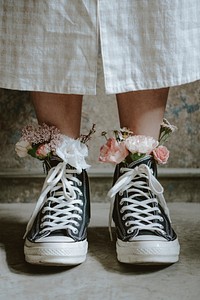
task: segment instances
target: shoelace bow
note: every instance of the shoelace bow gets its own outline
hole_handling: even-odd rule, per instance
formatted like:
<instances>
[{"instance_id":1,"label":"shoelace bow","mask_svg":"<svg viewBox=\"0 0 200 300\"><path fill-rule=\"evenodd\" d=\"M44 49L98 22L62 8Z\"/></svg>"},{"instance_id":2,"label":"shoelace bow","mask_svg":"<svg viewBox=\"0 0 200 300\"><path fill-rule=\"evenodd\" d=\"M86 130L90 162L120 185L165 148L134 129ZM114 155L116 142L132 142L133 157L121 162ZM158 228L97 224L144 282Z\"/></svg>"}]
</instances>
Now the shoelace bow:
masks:
<instances>
[{"instance_id":1,"label":"shoelace bow","mask_svg":"<svg viewBox=\"0 0 200 300\"><path fill-rule=\"evenodd\" d=\"M121 198L121 205L123 202L130 203L123 207L123 212L128 212L124 214L124 220L129 217L133 217L132 220L127 221L125 225L130 226L128 234L135 230L139 230L146 229L153 231L159 231L162 233L163 231L160 223L156 222L156 220L161 220L162 217L159 214L160 211L158 207L158 202L171 222L169 212L163 193L163 188L153 174L151 169L145 164L141 164L133 169L127 168L121 168L120 172L125 173L119 177L119 178L109 192L108 196L112 198L110 207L109 222L109 230L111 239L112 241L112 232L111 228L112 224L112 215L114 206L115 196L118 193L122 195L126 191L131 195L127 198ZM149 192L155 195L155 198L149 198ZM146 200L137 200L137 198L142 196ZM142 178L146 180L138 180ZM158 214L154 214L157 212Z\"/></svg>"},{"instance_id":2,"label":"shoelace bow","mask_svg":"<svg viewBox=\"0 0 200 300\"><path fill-rule=\"evenodd\" d=\"M42 233L46 231L50 232L61 229L70 229L76 233L77 229L76 227L77 223L76 219L80 219L82 211L78 205L82 205L82 200L76 198L78 193L81 197L82 193L78 187L74 186L75 181L80 187L82 185L81 181L77 178L72 175L78 173L77 170L71 169L66 168L67 164L65 162L61 162L55 167L51 168L48 174L44 183L42 191L31 217L27 225L26 231L24 237L24 239L31 228L38 213L43 207L43 214L47 211L52 213L50 214L44 215L41 225L43 229L39 232ZM49 201L54 205L48 206L44 206ZM50 193L49 197L46 196Z\"/></svg>"}]
</instances>

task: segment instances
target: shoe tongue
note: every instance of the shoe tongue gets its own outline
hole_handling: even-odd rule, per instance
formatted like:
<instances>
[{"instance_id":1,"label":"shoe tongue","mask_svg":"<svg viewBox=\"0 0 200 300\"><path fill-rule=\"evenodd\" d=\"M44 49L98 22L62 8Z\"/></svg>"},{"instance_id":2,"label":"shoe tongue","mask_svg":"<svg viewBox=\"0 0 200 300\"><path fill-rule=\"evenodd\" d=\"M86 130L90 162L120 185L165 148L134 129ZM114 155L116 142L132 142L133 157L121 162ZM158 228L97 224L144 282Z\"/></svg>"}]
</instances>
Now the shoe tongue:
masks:
<instances>
[{"instance_id":1,"label":"shoe tongue","mask_svg":"<svg viewBox=\"0 0 200 300\"><path fill-rule=\"evenodd\" d=\"M131 162L127 167L132 169L142 164L144 164L148 166L149 168L153 170L153 174L156 178L157 176L157 169L156 164L154 158L150 155L144 157L140 159L139 159L136 161Z\"/></svg>"},{"instance_id":2,"label":"shoe tongue","mask_svg":"<svg viewBox=\"0 0 200 300\"><path fill-rule=\"evenodd\" d=\"M133 169L136 167L138 167L143 164L148 166L152 171L153 169L153 174L156 178L157 176L157 168L156 163L154 159L151 155L147 155L147 156L141 158L136 161L131 162L127 167L128 168ZM155 232L148 230L141 230L137 231L137 229L133 235L134 236L158 236L157 232ZM144 177L141 177L133 180L138 181L144 181L148 186L148 179ZM137 195L137 200L143 202L141 201L146 200L146 197L142 195L138 196ZM144 210L143 206L138 205L137 209L141 210L141 215L139 216L146 216L146 213L142 214L142 210ZM150 190L149 192L149 196L150 198L154 198L155 196ZM129 191L127 195L127 197L128 197L135 193L134 191L132 192ZM147 189L144 187L143 189L141 186L141 191L144 191L142 192L147 193ZM149 204L150 207L154 207L156 205L155 202L151 202L153 203ZM131 210L129 211L126 212L131 214ZM129 217L129 220L132 220L132 217ZM146 224L146 223L144 220L144 224Z\"/></svg>"},{"instance_id":3,"label":"shoe tongue","mask_svg":"<svg viewBox=\"0 0 200 300\"><path fill-rule=\"evenodd\" d=\"M134 168L139 166L143 164L147 165L152 171L153 169L153 175L155 176L157 175L156 164L152 156L148 155L136 161L132 162L128 165L128 168L134 169ZM138 181L142 181L146 183L147 185L149 184L148 179L142 176L133 180ZM145 197L141 195L136 198L141 201L146 199ZM143 192L147 192L147 190L144 186L144 188L141 187L141 189ZM149 190L149 196L152 197L153 197L153 195ZM134 191L133 193L135 193Z\"/></svg>"},{"instance_id":4,"label":"shoe tongue","mask_svg":"<svg viewBox=\"0 0 200 300\"><path fill-rule=\"evenodd\" d=\"M57 156L52 156L52 157L47 160L47 158L44 162L44 165L47 172L48 174L48 172L51 168L55 167L61 162L63 161Z\"/></svg>"},{"instance_id":5,"label":"shoe tongue","mask_svg":"<svg viewBox=\"0 0 200 300\"><path fill-rule=\"evenodd\" d=\"M59 163L63 162L63 160L57 156L53 156L49 159L44 161L45 167L47 171L48 174L48 172L51 168L56 167ZM67 163L66 168L71 170L75 170L75 168L68 164Z\"/></svg>"},{"instance_id":6,"label":"shoe tongue","mask_svg":"<svg viewBox=\"0 0 200 300\"><path fill-rule=\"evenodd\" d=\"M60 235L60 237L64 236L67 237L71 237L69 238L73 237L72 231L69 229L57 229L59 230L55 230L51 232L48 232L47 230L46 236L52 237L55 236L59 237ZM47 207L52 208L56 206L58 204L53 203L50 199L48 202L47 201L44 207ZM46 217L51 215L52 214L50 210L48 212L48 209L45 213ZM46 221L50 221L50 217L49 219L46 219ZM60 214L60 218L62 215L62 211Z\"/></svg>"},{"instance_id":7,"label":"shoe tongue","mask_svg":"<svg viewBox=\"0 0 200 300\"><path fill-rule=\"evenodd\" d=\"M148 155L129 164L129 166L127 167L132 169L142 164L144 164L148 166L152 171L153 169L153 174L156 178L157 176L157 170L156 163L154 159L151 155ZM141 231L137 234L140 235L153 235L153 236L157 235L156 233L151 231L145 230L139 230ZM138 195L137 200L142 201L146 199L144 196L139 196ZM136 179L136 181L139 180L147 182L148 185L147 179L143 178L139 178L141 179ZM149 197L154 197L153 192L152 194L149 190ZM141 209L141 212L144 208L142 206L138 206L138 209ZM143 190L142 188L140 189L144 192L146 192L148 191L144 188ZM155 204L151 203L153 204L148 204L153 207ZM142 214L141 215L142 217Z\"/></svg>"}]
</instances>

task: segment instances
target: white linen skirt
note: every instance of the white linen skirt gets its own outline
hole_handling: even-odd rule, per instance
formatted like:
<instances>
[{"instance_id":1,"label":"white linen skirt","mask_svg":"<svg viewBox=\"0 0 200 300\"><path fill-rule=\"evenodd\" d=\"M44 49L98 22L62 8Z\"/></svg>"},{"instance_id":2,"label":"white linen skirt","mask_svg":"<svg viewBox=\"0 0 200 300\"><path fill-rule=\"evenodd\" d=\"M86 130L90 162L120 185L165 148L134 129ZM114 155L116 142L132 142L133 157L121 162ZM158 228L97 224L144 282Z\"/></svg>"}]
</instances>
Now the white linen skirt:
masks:
<instances>
[{"instance_id":1,"label":"white linen skirt","mask_svg":"<svg viewBox=\"0 0 200 300\"><path fill-rule=\"evenodd\" d=\"M98 56L101 54L105 84L105 92L109 94L125 92L136 90L151 89L178 85L198 80L200 76L200 0L194 0L63 0L0 0L0 87L9 89L41 91L72 94L96 94L96 89Z\"/></svg>"}]
</instances>

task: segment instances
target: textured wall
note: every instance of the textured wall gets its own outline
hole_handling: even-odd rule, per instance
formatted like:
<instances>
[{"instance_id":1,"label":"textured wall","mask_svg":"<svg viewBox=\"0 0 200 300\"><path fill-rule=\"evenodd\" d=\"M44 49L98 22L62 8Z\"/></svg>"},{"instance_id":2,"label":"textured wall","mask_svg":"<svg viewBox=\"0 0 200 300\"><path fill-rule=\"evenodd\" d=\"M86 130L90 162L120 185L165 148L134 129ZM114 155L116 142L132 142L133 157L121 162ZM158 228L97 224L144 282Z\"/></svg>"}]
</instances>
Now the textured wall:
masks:
<instances>
[{"instance_id":1,"label":"textured wall","mask_svg":"<svg viewBox=\"0 0 200 300\"><path fill-rule=\"evenodd\" d=\"M6 175L7 172L12 174L27 171L39 173L43 174L42 166L40 162L30 157L21 159L15 154L14 147L20 136L20 130L25 125L36 121L35 114L29 98L29 92L24 92L0 89L0 147L1 151L0 160L0 170L4 175L0 179L0 202L35 202L39 194L43 182L43 178L15 178L15 176ZM171 156L167 167L178 168L200 168L199 153L199 142L200 138L199 131L200 109L200 81L185 85L171 88L167 107L166 116L172 123L176 125L179 129L171 138L168 146L171 151ZM109 165L98 163L99 147L105 141L100 135L101 131L120 127L119 126L117 109L114 95L107 96L104 94L102 69L99 65L99 70L97 96L87 96L84 100L82 120L82 133L87 133L91 127L93 123L96 123L97 131L90 145L90 154L89 161L93 168L112 168ZM161 182L165 189L165 196L168 201L179 201L192 202L199 201L199 177L193 178L161 178ZM111 186L112 178L91 178L91 200L97 202L108 201L107 192Z\"/></svg>"},{"instance_id":2,"label":"textured wall","mask_svg":"<svg viewBox=\"0 0 200 300\"><path fill-rule=\"evenodd\" d=\"M179 129L172 137L169 143L169 148L171 151L171 157L169 161L168 167L200 168L199 153L199 144L200 138L199 134L200 106L200 81L185 85L171 88L167 107L166 116L172 123L176 125ZM0 141L1 147L0 166L1 170L6 168L23 169L29 170L35 168L41 169L40 163L31 158L19 159L14 152L14 145L18 140L20 136L20 130L24 125L32 122L36 122L35 115L30 101L28 92L15 91L0 89ZM99 64L97 90L97 96L86 96L84 100L82 123L82 132L87 134L93 123L96 123L97 131L93 139L94 143L90 143L90 156L89 160L93 167L109 168L109 166L98 163L99 146L105 141L100 135L101 131L119 127L116 103L114 94L108 96L104 94L102 69Z\"/></svg>"}]
</instances>

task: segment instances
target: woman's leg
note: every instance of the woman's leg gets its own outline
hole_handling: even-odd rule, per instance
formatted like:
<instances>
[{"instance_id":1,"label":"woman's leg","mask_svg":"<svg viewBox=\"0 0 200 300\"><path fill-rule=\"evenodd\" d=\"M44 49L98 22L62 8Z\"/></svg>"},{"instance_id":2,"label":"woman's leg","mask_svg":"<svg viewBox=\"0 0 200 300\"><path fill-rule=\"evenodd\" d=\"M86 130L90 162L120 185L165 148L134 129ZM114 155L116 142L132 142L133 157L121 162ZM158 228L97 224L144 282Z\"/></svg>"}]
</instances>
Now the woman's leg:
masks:
<instances>
[{"instance_id":1,"label":"woman's leg","mask_svg":"<svg viewBox=\"0 0 200 300\"><path fill-rule=\"evenodd\" d=\"M157 141L159 135L160 125L162 122L168 96L169 88L162 88L163 89L137 91L119 94L117 94L117 100L119 113L120 123L120 127L126 127L130 129L137 135L146 135L154 137Z\"/></svg>"},{"instance_id":2,"label":"woman's leg","mask_svg":"<svg viewBox=\"0 0 200 300\"><path fill-rule=\"evenodd\" d=\"M61 133L73 138L78 138L80 134L81 118L82 104L82 100L83 96L81 95L64 94L60 94L40 92L31 92L31 96L32 100L35 110L37 118L39 123L45 123L49 125L53 125L57 127L61 132Z\"/></svg>"},{"instance_id":3,"label":"woman's leg","mask_svg":"<svg viewBox=\"0 0 200 300\"><path fill-rule=\"evenodd\" d=\"M147 155L136 160L129 158L128 162L117 165L114 177L114 183L110 195L116 195L113 212L113 219L117 229L117 241L116 246L118 261L125 263L148 264L173 263L177 261L179 257L180 246L176 235L171 226L169 219L169 213L163 195L163 189L157 179L156 163L152 155ZM140 91L120 94L117 95L117 100L121 127L127 127L133 131L134 135L140 135L151 136L158 141L160 126L163 119L169 88Z\"/></svg>"},{"instance_id":4,"label":"woman's leg","mask_svg":"<svg viewBox=\"0 0 200 300\"><path fill-rule=\"evenodd\" d=\"M54 155L45 160L47 175L39 200L39 204L33 214L28 224L24 249L26 261L33 264L64 266L80 264L86 259L87 249L87 242L86 231L90 216L89 207L89 184L86 171L82 168L83 158L86 152L84 146L80 147L80 140L72 140L68 137L75 139L80 136L81 115L82 101L82 95L68 95L37 92L32 92L31 95L39 124L44 123L56 126L64 136ZM75 164L80 170L76 169ZM72 142L72 147L69 146Z\"/></svg>"}]
</instances>

